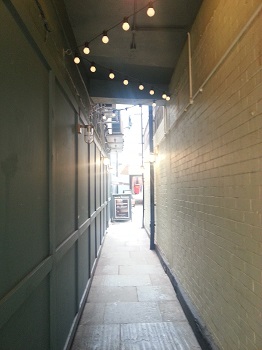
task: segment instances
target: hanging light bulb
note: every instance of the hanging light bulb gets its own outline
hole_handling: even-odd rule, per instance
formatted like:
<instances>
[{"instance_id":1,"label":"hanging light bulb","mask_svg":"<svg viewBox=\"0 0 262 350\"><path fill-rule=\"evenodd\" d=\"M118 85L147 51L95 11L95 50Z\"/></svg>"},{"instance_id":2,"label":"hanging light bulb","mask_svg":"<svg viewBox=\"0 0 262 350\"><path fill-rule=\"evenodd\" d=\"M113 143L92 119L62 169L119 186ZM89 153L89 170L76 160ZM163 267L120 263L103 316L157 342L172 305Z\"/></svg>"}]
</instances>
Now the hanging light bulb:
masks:
<instances>
[{"instance_id":1,"label":"hanging light bulb","mask_svg":"<svg viewBox=\"0 0 262 350\"><path fill-rule=\"evenodd\" d=\"M166 101L170 101L171 98L168 94L166 97Z\"/></svg>"},{"instance_id":2,"label":"hanging light bulb","mask_svg":"<svg viewBox=\"0 0 262 350\"><path fill-rule=\"evenodd\" d=\"M130 26L128 22L128 17L124 17L122 27L123 30L128 31L130 28Z\"/></svg>"},{"instance_id":3,"label":"hanging light bulb","mask_svg":"<svg viewBox=\"0 0 262 350\"><path fill-rule=\"evenodd\" d=\"M155 10L154 10L152 1L150 1L148 7L147 14L149 17L153 17L155 14Z\"/></svg>"},{"instance_id":4,"label":"hanging light bulb","mask_svg":"<svg viewBox=\"0 0 262 350\"><path fill-rule=\"evenodd\" d=\"M96 67L94 62L92 62L90 67L90 71L93 73L96 72Z\"/></svg>"},{"instance_id":5,"label":"hanging light bulb","mask_svg":"<svg viewBox=\"0 0 262 350\"><path fill-rule=\"evenodd\" d=\"M125 85L128 85L129 82L128 79L125 78L123 81L124 86Z\"/></svg>"},{"instance_id":6,"label":"hanging light bulb","mask_svg":"<svg viewBox=\"0 0 262 350\"><path fill-rule=\"evenodd\" d=\"M153 100L152 106L155 107L156 107L156 100Z\"/></svg>"},{"instance_id":7,"label":"hanging light bulb","mask_svg":"<svg viewBox=\"0 0 262 350\"><path fill-rule=\"evenodd\" d=\"M140 82L139 89L140 90L142 91L144 89L144 85L141 83Z\"/></svg>"},{"instance_id":8,"label":"hanging light bulb","mask_svg":"<svg viewBox=\"0 0 262 350\"><path fill-rule=\"evenodd\" d=\"M162 98L165 99L166 99L167 96L165 92L162 94Z\"/></svg>"},{"instance_id":9,"label":"hanging light bulb","mask_svg":"<svg viewBox=\"0 0 262 350\"><path fill-rule=\"evenodd\" d=\"M154 95L155 92L153 88L151 88L149 92L150 95Z\"/></svg>"},{"instance_id":10,"label":"hanging light bulb","mask_svg":"<svg viewBox=\"0 0 262 350\"><path fill-rule=\"evenodd\" d=\"M103 34L102 41L105 45L106 44L109 42L109 39L107 35L107 31L103 31Z\"/></svg>"},{"instance_id":11,"label":"hanging light bulb","mask_svg":"<svg viewBox=\"0 0 262 350\"><path fill-rule=\"evenodd\" d=\"M109 77L110 79L114 79L115 77L115 73L114 75L113 70L110 70Z\"/></svg>"},{"instance_id":12,"label":"hanging light bulb","mask_svg":"<svg viewBox=\"0 0 262 350\"><path fill-rule=\"evenodd\" d=\"M90 43L86 42L84 48L83 47L83 51L85 54L89 54L90 52L89 44Z\"/></svg>"},{"instance_id":13,"label":"hanging light bulb","mask_svg":"<svg viewBox=\"0 0 262 350\"><path fill-rule=\"evenodd\" d=\"M102 113L102 119L105 121L107 118L104 113L103 115Z\"/></svg>"},{"instance_id":14,"label":"hanging light bulb","mask_svg":"<svg viewBox=\"0 0 262 350\"><path fill-rule=\"evenodd\" d=\"M78 54L76 52L74 58L74 63L79 64L80 63L80 59Z\"/></svg>"}]
</instances>

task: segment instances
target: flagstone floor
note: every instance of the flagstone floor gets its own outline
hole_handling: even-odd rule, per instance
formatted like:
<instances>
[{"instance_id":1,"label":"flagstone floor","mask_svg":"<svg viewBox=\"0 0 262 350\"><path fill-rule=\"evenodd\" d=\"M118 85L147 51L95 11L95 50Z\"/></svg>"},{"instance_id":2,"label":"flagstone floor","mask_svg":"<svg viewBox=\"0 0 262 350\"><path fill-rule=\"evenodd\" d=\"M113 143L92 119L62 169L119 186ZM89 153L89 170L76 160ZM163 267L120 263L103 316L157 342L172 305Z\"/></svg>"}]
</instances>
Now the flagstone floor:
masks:
<instances>
[{"instance_id":1,"label":"flagstone floor","mask_svg":"<svg viewBox=\"0 0 262 350\"><path fill-rule=\"evenodd\" d=\"M199 350L200 347L186 319L171 283L165 273L155 252L149 250L149 239L144 229L141 229L142 219L141 214L142 206L136 206L133 210L133 220L129 222L116 222L111 224L108 230L95 273L87 301L71 350L181 350Z\"/></svg>"}]
</instances>

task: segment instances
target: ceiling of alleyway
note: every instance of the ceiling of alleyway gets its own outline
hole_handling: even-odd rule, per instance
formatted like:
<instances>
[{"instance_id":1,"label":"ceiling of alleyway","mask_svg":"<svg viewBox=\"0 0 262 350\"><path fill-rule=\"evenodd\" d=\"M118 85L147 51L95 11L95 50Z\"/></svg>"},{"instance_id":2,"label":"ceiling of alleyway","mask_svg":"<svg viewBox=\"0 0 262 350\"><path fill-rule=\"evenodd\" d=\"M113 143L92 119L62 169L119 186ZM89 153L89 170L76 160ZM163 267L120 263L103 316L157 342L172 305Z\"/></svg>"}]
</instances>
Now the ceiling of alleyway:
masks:
<instances>
[{"instance_id":1,"label":"ceiling of alleyway","mask_svg":"<svg viewBox=\"0 0 262 350\"><path fill-rule=\"evenodd\" d=\"M188 33L200 7L202 0L157 0L152 2L156 14L151 18L147 14L149 1L145 0L64 0L77 45L77 51L81 59L79 68L90 95L94 103L110 103L149 104L155 99L161 102L162 91L168 91L168 86L182 49L186 41ZM122 20L127 16L130 28L127 32L122 29ZM106 45L101 41L103 31L107 31L109 41ZM90 54L84 55L83 49L86 42L89 42ZM93 61L96 66L96 73L90 73L90 66ZM112 69L116 77L112 81L108 75ZM126 77L130 83L126 86L122 83ZM144 91L138 90L141 82L144 86ZM155 92L154 96L149 94L151 87Z\"/></svg>"}]
</instances>

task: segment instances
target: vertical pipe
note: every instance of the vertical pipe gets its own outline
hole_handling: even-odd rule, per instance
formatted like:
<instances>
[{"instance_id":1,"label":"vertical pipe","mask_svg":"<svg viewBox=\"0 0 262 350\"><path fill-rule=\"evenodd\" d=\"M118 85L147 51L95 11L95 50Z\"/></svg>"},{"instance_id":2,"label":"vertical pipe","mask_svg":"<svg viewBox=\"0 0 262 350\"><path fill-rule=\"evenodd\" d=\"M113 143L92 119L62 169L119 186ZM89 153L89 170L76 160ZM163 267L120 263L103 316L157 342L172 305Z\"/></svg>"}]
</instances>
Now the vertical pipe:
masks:
<instances>
[{"instance_id":1,"label":"vertical pipe","mask_svg":"<svg viewBox=\"0 0 262 350\"><path fill-rule=\"evenodd\" d=\"M154 250L155 248L154 238L155 234L155 222L154 203L154 162L150 163L150 250ZM149 106L149 149L150 153L153 153L154 149L153 148L153 110L152 106Z\"/></svg>"},{"instance_id":2,"label":"vertical pipe","mask_svg":"<svg viewBox=\"0 0 262 350\"><path fill-rule=\"evenodd\" d=\"M191 50L191 38L190 33L187 33L188 37L188 54L189 76L189 103L192 104L193 104L193 99L192 82L192 67Z\"/></svg>"},{"instance_id":3,"label":"vertical pipe","mask_svg":"<svg viewBox=\"0 0 262 350\"><path fill-rule=\"evenodd\" d=\"M142 160L141 165L143 168L144 164L144 149L143 144L144 146L143 137L143 118L142 109L142 105L140 105L140 109L141 123L141 152Z\"/></svg>"},{"instance_id":4,"label":"vertical pipe","mask_svg":"<svg viewBox=\"0 0 262 350\"><path fill-rule=\"evenodd\" d=\"M142 178L142 189L143 193L142 204L143 208L141 209L143 210L142 215L142 228L144 228L144 194L144 148L143 125L143 118L142 109L142 105L140 105L141 117L141 148L142 160L141 164Z\"/></svg>"}]
</instances>

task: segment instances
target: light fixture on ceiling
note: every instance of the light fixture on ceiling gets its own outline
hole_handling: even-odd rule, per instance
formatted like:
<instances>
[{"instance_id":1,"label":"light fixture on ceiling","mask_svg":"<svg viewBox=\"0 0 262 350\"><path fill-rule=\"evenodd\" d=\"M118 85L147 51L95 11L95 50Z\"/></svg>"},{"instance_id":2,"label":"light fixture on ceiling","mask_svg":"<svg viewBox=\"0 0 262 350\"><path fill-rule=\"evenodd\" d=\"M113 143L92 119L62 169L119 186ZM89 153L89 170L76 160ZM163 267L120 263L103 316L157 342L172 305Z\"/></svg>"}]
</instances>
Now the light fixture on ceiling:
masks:
<instances>
[{"instance_id":1,"label":"light fixture on ceiling","mask_svg":"<svg viewBox=\"0 0 262 350\"><path fill-rule=\"evenodd\" d=\"M105 114L102 114L102 120L105 121L107 120L107 118Z\"/></svg>"},{"instance_id":2,"label":"light fixture on ceiling","mask_svg":"<svg viewBox=\"0 0 262 350\"><path fill-rule=\"evenodd\" d=\"M128 85L129 82L127 78L126 77L123 81L124 86L125 85Z\"/></svg>"},{"instance_id":3,"label":"light fixture on ceiling","mask_svg":"<svg viewBox=\"0 0 262 350\"><path fill-rule=\"evenodd\" d=\"M139 85L139 90L141 90L141 92L144 88L144 86L141 82Z\"/></svg>"},{"instance_id":4,"label":"light fixture on ceiling","mask_svg":"<svg viewBox=\"0 0 262 350\"><path fill-rule=\"evenodd\" d=\"M94 62L92 62L90 67L90 71L93 73L97 72L96 71L96 67Z\"/></svg>"},{"instance_id":5,"label":"light fixture on ceiling","mask_svg":"<svg viewBox=\"0 0 262 350\"><path fill-rule=\"evenodd\" d=\"M128 17L124 17L123 21L122 28L124 31L128 31L130 28L130 26L128 22Z\"/></svg>"},{"instance_id":6,"label":"light fixture on ceiling","mask_svg":"<svg viewBox=\"0 0 262 350\"><path fill-rule=\"evenodd\" d=\"M165 92L163 92L162 97L164 99L166 99L167 96Z\"/></svg>"},{"instance_id":7,"label":"light fixture on ceiling","mask_svg":"<svg viewBox=\"0 0 262 350\"><path fill-rule=\"evenodd\" d=\"M155 11L153 7L153 2L151 1L150 0L147 11L147 15L150 17L153 17L155 15Z\"/></svg>"},{"instance_id":8,"label":"light fixture on ceiling","mask_svg":"<svg viewBox=\"0 0 262 350\"><path fill-rule=\"evenodd\" d=\"M106 44L109 42L109 37L107 35L107 31L103 31L102 41L105 45Z\"/></svg>"},{"instance_id":9,"label":"light fixture on ceiling","mask_svg":"<svg viewBox=\"0 0 262 350\"><path fill-rule=\"evenodd\" d=\"M156 100L153 100L152 106L155 107L156 107Z\"/></svg>"},{"instance_id":10,"label":"light fixture on ceiling","mask_svg":"<svg viewBox=\"0 0 262 350\"><path fill-rule=\"evenodd\" d=\"M154 95L155 93L155 92L153 88L151 88L149 92L150 95Z\"/></svg>"},{"instance_id":11,"label":"light fixture on ceiling","mask_svg":"<svg viewBox=\"0 0 262 350\"><path fill-rule=\"evenodd\" d=\"M89 43L87 42L86 42L84 47L83 50L83 51L86 55L90 53Z\"/></svg>"},{"instance_id":12,"label":"light fixture on ceiling","mask_svg":"<svg viewBox=\"0 0 262 350\"><path fill-rule=\"evenodd\" d=\"M80 59L78 54L76 53L75 52L74 61L77 65L78 64L80 63Z\"/></svg>"},{"instance_id":13,"label":"light fixture on ceiling","mask_svg":"<svg viewBox=\"0 0 262 350\"><path fill-rule=\"evenodd\" d=\"M170 101L170 99L171 99L169 95L166 96L166 101Z\"/></svg>"},{"instance_id":14,"label":"light fixture on ceiling","mask_svg":"<svg viewBox=\"0 0 262 350\"><path fill-rule=\"evenodd\" d=\"M111 69L109 73L109 77L110 79L114 79L115 77L115 75L112 69Z\"/></svg>"}]
</instances>

